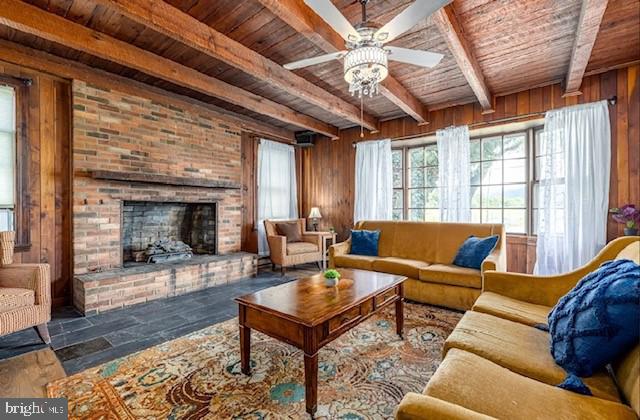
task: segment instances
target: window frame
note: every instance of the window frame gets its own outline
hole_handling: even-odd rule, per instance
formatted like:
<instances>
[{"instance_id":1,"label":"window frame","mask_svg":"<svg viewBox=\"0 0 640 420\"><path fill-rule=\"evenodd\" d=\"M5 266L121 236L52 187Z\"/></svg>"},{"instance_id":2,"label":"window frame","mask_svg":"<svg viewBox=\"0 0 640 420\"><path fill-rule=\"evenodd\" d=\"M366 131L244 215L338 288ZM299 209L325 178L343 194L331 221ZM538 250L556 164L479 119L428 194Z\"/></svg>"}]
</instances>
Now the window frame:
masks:
<instances>
[{"instance_id":1,"label":"window frame","mask_svg":"<svg viewBox=\"0 0 640 420\"><path fill-rule=\"evenodd\" d=\"M0 75L0 84L14 89L15 95L15 116L16 120L15 139L15 194L14 217L14 227L16 234L15 251L20 252L29 250L31 246L30 211L31 198L29 189L30 183L30 144L28 135L29 103L29 92L32 80L18 78L4 75Z\"/></svg>"},{"instance_id":2,"label":"window frame","mask_svg":"<svg viewBox=\"0 0 640 420\"><path fill-rule=\"evenodd\" d=\"M536 236L534 229L533 210L533 202L534 186L537 182L535 176L535 161L536 133L544 128L543 124L528 128L470 137L469 141L480 140L480 146L482 139L493 137L501 137L504 148L504 137L508 137L515 134L525 133L525 171L526 177L525 182L519 183L504 183L504 154L500 160L502 163L502 198L502 217L504 223L504 185L525 185L526 190L525 197L526 202L525 207L526 214L525 227L526 232L506 232L510 235L523 236ZM403 198L402 220L408 220L409 210L408 206L409 182L410 172L409 174L408 155L410 149L437 144L437 140L431 140L408 145L392 147L393 151L400 150L402 153L403 186L402 184ZM400 188L394 188L395 191ZM482 188L482 184L478 187Z\"/></svg>"}]
</instances>

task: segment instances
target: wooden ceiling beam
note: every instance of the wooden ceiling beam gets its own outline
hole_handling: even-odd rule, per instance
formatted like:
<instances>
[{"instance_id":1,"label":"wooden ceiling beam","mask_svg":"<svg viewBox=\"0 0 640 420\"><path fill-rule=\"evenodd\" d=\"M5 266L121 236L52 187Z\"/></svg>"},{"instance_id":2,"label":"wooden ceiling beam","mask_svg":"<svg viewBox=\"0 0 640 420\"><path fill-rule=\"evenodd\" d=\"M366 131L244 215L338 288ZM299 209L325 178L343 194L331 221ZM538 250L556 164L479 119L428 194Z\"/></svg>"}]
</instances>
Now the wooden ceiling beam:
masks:
<instances>
[{"instance_id":1,"label":"wooden ceiling beam","mask_svg":"<svg viewBox=\"0 0 640 420\"><path fill-rule=\"evenodd\" d=\"M340 35L301 0L257 0L264 6L286 23L325 52L330 53L345 50L345 41ZM420 123L428 123L428 108L395 79L390 75L380 84L380 93L410 116Z\"/></svg>"},{"instance_id":2,"label":"wooden ceiling beam","mask_svg":"<svg viewBox=\"0 0 640 420\"><path fill-rule=\"evenodd\" d=\"M0 24L68 47L142 72L166 81L212 96L272 118L334 138L338 136L338 128L280 104L247 91L150 52L73 22L18 0L0 0Z\"/></svg>"},{"instance_id":3,"label":"wooden ceiling beam","mask_svg":"<svg viewBox=\"0 0 640 420\"><path fill-rule=\"evenodd\" d=\"M134 21L212 57L286 92L296 96L333 114L356 124L363 122L365 127L376 131L378 124L377 118L365 113L362 119L359 107L343 100L290 71L280 65L221 33L197 19L164 1L150 0L97 0L97 2L104 5Z\"/></svg>"},{"instance_id":4,"label":"wooden ceiling beam","mask_svg":"<svg viewBox=\"0 0 640 420\"><path fill-rule=\"evenodd\" d=\"M565 91L563 96L573 96L581 94L580 89L583 77L591 55L608 2L608 0L583 0L576 35L573 46L568 71L565 82Z\"/></svg>"},{"instance_id":5,"label":"wooden ceiling beam","mask_svg":"<svg viewBox=\"0 0 640 420\"><path fill-rule=\"evenodd\" d=\"M208 114L215 118L222 119L238 126L242 130L269 138L276 139L291 143L295 143L295 137L292 131L277 127L196 99L149 85L73 61L53 55L49 53L4 40L0 40L0 60L62 78L79 80L102 87L152 100L160 103L174 105L192 112Z\"/></svg>"},{"instance_id":6,"label":"wooden ceiling beam","mask_svg":"<svg viewBox=\"0 0 640 420\"><path fill-rule=\"evenodd\" d=\"M436 11L433 15L433 20L439 30L462 72L482 107L483 113L489 113L494 112L494 98L486 83L482 72L471 47L456 16L454 9L452 5L448 5Z\"/></svg>"}]
</instances>

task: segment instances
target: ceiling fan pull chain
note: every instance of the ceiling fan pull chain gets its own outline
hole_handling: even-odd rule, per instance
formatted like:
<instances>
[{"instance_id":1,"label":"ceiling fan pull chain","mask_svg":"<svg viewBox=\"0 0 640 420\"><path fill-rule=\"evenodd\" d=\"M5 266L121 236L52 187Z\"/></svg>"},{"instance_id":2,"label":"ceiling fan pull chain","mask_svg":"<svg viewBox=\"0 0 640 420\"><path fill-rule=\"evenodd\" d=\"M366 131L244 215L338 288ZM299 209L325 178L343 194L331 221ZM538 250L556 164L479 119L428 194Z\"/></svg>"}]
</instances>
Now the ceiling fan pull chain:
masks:
<instances>
[{"instance_id":1,"label":"ceiling fan pull chain","mask_svg":"<svg viewBox=\"0 0 640 420\"><path fill-rule=\"evenodd\" d=\"M363 118L363 103L364 99L362 95L360 95L360 111L361 111L360 115L361 123L361 127L360 138L364 138L364 132L363 123L364 125Z\"/></svg>"}]
</instances>

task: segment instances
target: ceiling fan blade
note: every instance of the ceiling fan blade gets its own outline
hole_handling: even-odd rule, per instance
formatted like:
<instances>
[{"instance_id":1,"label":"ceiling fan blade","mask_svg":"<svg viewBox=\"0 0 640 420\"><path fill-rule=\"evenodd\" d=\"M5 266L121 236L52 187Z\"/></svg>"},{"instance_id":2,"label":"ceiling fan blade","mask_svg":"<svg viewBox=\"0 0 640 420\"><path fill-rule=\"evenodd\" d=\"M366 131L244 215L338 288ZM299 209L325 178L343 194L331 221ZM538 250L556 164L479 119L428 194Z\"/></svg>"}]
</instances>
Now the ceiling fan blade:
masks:
<instances>
[{"instance_id":1,"label":"ceiling fan blade","mask_svg":"<svg viewBox=\"0 0 640 420\"><path fill-rule=\"evenodd\" d=\"M396 38L413 27L420 21L452 1L453 0L417 0L377 31L373 38L383 42L388 42Z\"/></svg>"},{"instance_id":2,"label":"ceiling fan blade","mask_svg":"<svg viewBox=\"0 0 640 420\"><path fill-rule=\"evenodd\" d=\"M353 26L330 0L303 0L306 4L339 34L347 41L355 41L360 39L360 36Z\"/></svg>"},{"instance_id":3,"label":"ceiling fan blade","mask_svg":"<svg viewBox=\"0 0 640 420\"><path fill-rule=\"evenodd\" d=\"M383 47L389 51L388 59L401 62L415 65L423 67L427 67L431 68L436 66L440 62L444 55L428 51L416 50L390 46Z\"/></svg>"},{"instance_id":4,"label":"ceiling fan blade","mask_svg":"<svg viewBox=\"0 0 640 420\"><path fill-rule=\"evenodd\" d=\"M337 52L326 54L306 59L300 60L283 65L284 69L292 70L301 68L313 65L319 64L333 60L342 58L346 54L346 50Z\"/></svg>"}]
</instances>

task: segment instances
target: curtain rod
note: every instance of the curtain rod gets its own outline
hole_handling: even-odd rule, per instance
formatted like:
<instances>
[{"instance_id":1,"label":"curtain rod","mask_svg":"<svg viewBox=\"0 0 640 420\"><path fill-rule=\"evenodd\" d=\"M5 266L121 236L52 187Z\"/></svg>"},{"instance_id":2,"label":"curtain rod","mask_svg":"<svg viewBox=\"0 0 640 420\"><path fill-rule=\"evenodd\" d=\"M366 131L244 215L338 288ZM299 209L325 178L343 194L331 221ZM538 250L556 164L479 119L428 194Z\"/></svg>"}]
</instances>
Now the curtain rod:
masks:
<instances>
[{"instance_id":1,"label":"curtain rod","mask_svg":"<svg viewBox=\"0 0 640 420\"><path fill-rule=\"evenodd\" d=\"M502 123L519 121L520 120L534 119L531 117L540 117L545 115L546 111L543 112L535 112L511 117L507 117L490 121L482 121L470 124L468 124L468 128L475 128L479 127L497 125ZM411 135L392 138L392 140L406 140L433 135L436 131L430 131L428 132ZM617 104L617 96L615 95L607 99L608 105L613 106ZM355 148L358 142L353 140L352 145Z\"/></svg>"}]
</instances>

